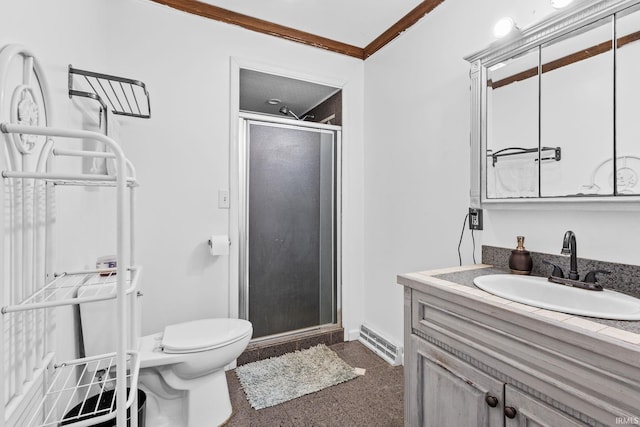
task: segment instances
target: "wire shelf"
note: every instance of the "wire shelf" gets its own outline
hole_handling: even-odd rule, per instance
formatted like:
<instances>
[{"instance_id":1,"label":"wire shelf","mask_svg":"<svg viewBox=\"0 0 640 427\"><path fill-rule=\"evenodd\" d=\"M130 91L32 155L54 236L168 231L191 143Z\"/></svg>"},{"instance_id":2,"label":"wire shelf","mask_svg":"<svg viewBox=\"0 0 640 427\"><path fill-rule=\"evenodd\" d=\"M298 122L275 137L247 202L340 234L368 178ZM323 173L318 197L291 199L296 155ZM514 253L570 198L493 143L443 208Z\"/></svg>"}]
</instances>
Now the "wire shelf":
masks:
<instances>
[{"instance_id":1,"label":"wire shelf","mask_svg":"<svg viewBox=\"0 0 640 427\"><path fill-rule=\"evenodd\" d=\"M115 175L82 174L65 176L61 174L45 173L13 172L15 171L2 171L0 174L1 178L14 179L37 179L52 183L55 185L74 186L78 186L113 187L117 186L117 181ZM138 187L137 180L132 177L126 177L126 187Z\"/></svg>"},{"instance_id":2,"label":"wire shelf","mask_svg":"<svg viewBox=\"0 0 640 427\"><path fill-rule=\"evenodd\" d=\"M1 313L9 313L44 308L114 299L117 295L117 280L116 269L84 271L56 274L53 280L43 287L17 304L2 307ZM127 271L125 280L128 285L124 293L129 294L136 289L140 271L138 267L132 267ZM79 295L78 291L82 287L84 291Z\"/></svg>"},{"instance_id":3,"label":"wire shelf","mask_svg":"<svg viewBox=\"0 0 640 427\"><path fill-rule=\"evenodd\" d=\"M68 84L69 96L80 96L98 101L104 110L109 110L118 115L141 118L151 118L149 94L144 83L137 80L77 69L69 65L69 80Z\"/></svg>"},{"instance_id":4,"label":"wire shelf","mask_svg":"<svg viewBox=\"0 0 640 427\"><path fill-rule=\"evenodd\" d=\"M45 395L26 426L31 427L49 427L63 425L78 427L96 425L114 418L119 410L116 406L116 377L110 375L110 371L115 369L117 358L116 353L74 360L59 364L54 366ZM127 380L130 385L126 405L126 409L130 408L137 394L137 387L140 359L138 352L131 351L127 353Z\"/></svg>"},{"instance_id":5,"label":"wire shelf","mask_svg":"<svg viewBox=\"0 0 640 427\"><path fill-rule=\"evenodd\" d=\"M116 182L112 181L94 181L72 180L49 179L47 182L50 182L55 185L68 186L96 187L116 187ZM127 187L137 187L140 185L133 179L127 179Z\"/></svg>"}]
</instances>

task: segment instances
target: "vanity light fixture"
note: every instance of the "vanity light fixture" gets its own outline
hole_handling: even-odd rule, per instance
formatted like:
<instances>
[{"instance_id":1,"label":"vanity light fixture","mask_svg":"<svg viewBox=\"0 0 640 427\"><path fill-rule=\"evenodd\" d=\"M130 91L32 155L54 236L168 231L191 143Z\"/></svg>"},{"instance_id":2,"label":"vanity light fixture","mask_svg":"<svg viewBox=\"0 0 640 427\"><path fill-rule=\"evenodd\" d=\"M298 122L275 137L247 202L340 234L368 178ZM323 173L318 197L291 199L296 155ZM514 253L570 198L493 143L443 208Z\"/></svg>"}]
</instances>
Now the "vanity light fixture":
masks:
<instances>
[{"instance_id":1,"label":"vanity light fixture","mask_svg":"<svg viewBox=\"0 0 640 427\"><path fill-rule=\"evenodd\" d=\"M493 30L494 36L498 38L502 38L512 33L515 30L519 30L515 23L513 19L509 17L504 17L499 20L495 23Z\"/></svg>"},{"instance_id":2,"label":"vanity light fixture","mask_svg":"<svg viewBox=\"0 0 640 427\"><path fill-rule=\"evenodd\" d=\"M573 0L551 0L551 6L556 9L561 9L567 6L573 2Z\"/></svg>"}]
</instances>

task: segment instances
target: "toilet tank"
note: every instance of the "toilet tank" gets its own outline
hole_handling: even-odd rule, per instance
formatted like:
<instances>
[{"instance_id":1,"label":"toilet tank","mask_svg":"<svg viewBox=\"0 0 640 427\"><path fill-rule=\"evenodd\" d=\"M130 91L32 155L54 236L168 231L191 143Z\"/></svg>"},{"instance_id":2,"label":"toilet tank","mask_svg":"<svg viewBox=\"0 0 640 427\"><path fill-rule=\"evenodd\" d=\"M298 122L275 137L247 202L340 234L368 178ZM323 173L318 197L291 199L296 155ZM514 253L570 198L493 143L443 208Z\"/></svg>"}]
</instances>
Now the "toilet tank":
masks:
<instances>
[{"instance_id":1,"label":"toilet tank","mask_svg":"<svg viewBox=\"0 0 640 427\"><path fill-rule=\"evenodd\" d=\"M115 352L117 348L117 314L116 299L84 303L80 304L80 320L83 345L86 357ZM125 299L129 316L135 322L135 332L130 335L126 346L130 349L137 349L140 335L140 303L138 294L134 293L133 302L137 307L132 307L132 297L128 295ZM78 289L78 298L91 297L110 294L115 292L116 283L102 284L95 284L101 279L96 279L96 283L89 283L82 286ZM128 324L127 328L132 327ZM135 313L134 317L131 313Z\"/></svg>"}]
</instances>

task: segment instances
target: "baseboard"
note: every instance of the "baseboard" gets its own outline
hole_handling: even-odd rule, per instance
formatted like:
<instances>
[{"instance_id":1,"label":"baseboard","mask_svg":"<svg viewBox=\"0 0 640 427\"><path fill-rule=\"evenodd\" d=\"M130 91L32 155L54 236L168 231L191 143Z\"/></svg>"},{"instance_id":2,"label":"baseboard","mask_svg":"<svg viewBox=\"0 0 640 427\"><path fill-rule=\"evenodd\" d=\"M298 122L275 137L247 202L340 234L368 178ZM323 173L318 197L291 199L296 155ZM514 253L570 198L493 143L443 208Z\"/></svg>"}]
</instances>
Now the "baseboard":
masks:
<instances>
[{"instance_id":1,"label":"baseboard","mask_svg":"<svg viewBox=\"0 0 640 427\"><path fill-rule=\"evenodd\" d=\"M360 330L358 329L354 329L347 331L345 334L345 341L354 341L359 339L360 335Z\"/></svg>"}]
</instances>

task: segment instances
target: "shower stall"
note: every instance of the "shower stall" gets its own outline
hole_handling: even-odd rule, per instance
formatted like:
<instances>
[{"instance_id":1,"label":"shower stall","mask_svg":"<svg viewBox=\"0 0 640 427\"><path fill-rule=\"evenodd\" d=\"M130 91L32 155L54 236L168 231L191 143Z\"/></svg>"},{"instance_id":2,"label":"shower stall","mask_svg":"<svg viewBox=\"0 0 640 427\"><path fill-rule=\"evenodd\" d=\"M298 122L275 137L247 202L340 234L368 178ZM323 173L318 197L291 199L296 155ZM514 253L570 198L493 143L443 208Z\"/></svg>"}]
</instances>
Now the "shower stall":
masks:
<instances>
[{"instance_id":1,"label":"shower stall","mask_svg":"<svg viewBox=\"0 0 640 427\"><path fill-rule=\"evenodd\" d=\"M241 117L240 166L240 316L251 321L254 328L254 338L268 337L340 323L339 299L340 283L339 245L340 227L340 127L244 113Z\"/></svg>"}]
</instances>

